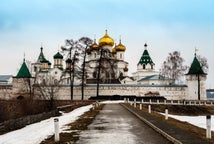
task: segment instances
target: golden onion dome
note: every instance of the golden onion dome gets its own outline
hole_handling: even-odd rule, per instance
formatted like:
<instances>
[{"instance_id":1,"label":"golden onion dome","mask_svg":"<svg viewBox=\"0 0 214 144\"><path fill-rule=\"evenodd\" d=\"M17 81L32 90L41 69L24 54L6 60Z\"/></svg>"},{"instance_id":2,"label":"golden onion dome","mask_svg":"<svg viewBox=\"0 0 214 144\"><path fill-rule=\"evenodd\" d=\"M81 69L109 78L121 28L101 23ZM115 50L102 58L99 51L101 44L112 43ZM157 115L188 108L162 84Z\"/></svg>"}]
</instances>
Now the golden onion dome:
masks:
<instances>
[{"instance_id":1,"label":"golden onion dome","mask_svg":"<svg viewBox=\"0 0 214 144\"><path fill-rule=\"evenodd\" d=\"M128 72L128 69L126 65L124 69L123 67L124 72Z\"/></svg>"},{"instance_id":2,"label":"golden onion dome","mask_svg":"<svg viewBox=\"0 0 214 144\"><path fill-rule=\"evenodd\" d=\"M121 43L121 39L119 43L119 44L115 46L116 51L125 51L126 49L126 47Z\"/></svg>"},{"instance_id":3,"label":"golden onion dome","mask_svg":"<svg viewBox=\"0 0 214 144\"><path fill-rule=\"evenodd\" d=\"M98 50L99 49L99 45L96 43L96 39L94 39L94 43L91 45L90 49L93 50Z\"/></svg>"},{"instance_id":4,"label":"golden onion dome","mask_svg":"<svg viewBox=\"0 0 214 144\"><path fill-rule=\"evenodd\" d=\"M115 48L113 48L112 51L113 54L117 54L115 53L117 52Z\"/></svg>"},{"instance_id":5,"label":"golden onion dome","mask_svg":"<svg viewBox=\"0 0 214 144\"><path fill-rule=\"evenodd\" d=\"M114 45L114 40L110 37L108 36L107 29L105 35L101 38L99 40L99 46L109 45L112 46Z\"/></svg>"}]
</instances>

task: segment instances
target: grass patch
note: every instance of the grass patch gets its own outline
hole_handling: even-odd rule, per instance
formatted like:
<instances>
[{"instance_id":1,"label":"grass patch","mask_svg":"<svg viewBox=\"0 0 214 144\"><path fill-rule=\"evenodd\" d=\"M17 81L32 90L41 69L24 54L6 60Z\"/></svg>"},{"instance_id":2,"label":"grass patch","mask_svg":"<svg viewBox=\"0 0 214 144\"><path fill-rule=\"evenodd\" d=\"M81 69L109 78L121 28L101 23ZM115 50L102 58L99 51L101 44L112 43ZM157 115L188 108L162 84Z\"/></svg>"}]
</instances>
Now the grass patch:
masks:
<instances>
[{"instance_id":1,"label":"grass patch","mask_svg":"<svg viewBox=\"0 0 214 144\"><path fill-rule=\"evenodd\" d=\"M183 122L169 117L168 120L165 120L165 116L158 113L159 112L160 112L164 113L166 108L168 108L170 114L179 115L193 116L204 115L208 114L213 115L214 113L214 107L210 106L195 106L171 105L151 105L152 112L151 115L162 121L172 124L179 128L183 130L191 133L196 136L208 141L214 143L214 137L211 138L213 139L208 140L206 137L206 130L202 128L195 126L187 122ZM148 112L148 105L143 105L143 107L142 111L147 112ZM214 136L214 132L212 130L212 136ZM139 106L138 107L139 109Z\"/></svg>"},{"instance_id":2,"label":"grass patch","mask_svg":"<svg viewBox=\"0 0 214 144\"><path fill-rule=\"evenodd\" d=\"M84 114L79 117L76 121L66 125L70 127L70 128L66 130L68 132L64 132L60 133L60 142L58 142L58 144L69 143L74 143L79 140L79 135L81 131L86 130L88 129L88 125L90 125L93 121L96 116L103 107L104 105L102 104L95 108L96 109L91 108L90 111L85 112ZM43 141L41 144L55 144L54 140L54 136L51 137Z\"/></svg>"},{"instance_id":3,"label":"grass patch","mask_svg":"<svg viewBox=\"0 0 214 144\"><path fill-rule=\"evenodd\" d=\"M182 105L166 105L161 104L157 105L151 105L152 112L153 111L155 111L164 113L166 108L167 110L168 108L169 113L175 115L184 115L191 116L208 115L214 115L214 107L212 106L198 106ZM144 104L143 107L143 108L148 109L148 104Z\"/></svg>"}]
</instances>

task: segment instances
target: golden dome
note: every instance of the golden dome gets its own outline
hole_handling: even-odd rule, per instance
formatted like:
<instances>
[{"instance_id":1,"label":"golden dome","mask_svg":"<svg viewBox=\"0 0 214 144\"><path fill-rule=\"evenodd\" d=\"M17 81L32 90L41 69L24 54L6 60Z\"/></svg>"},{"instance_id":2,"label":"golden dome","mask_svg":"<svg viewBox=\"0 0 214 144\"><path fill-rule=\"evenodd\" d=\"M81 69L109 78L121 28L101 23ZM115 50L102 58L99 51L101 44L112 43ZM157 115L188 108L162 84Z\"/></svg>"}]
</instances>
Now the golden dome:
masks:
<instances>
[{"instance_id":1,"label":"golden dome","mask_svg":"<svg viewBox=\"0 0 214 144\"><path fill-rule=\"evenodd\" d=\"M126 47L121 43L121 39L119 44L115 46L116 51L125 51L126 49Z\"/></svg>"},{"instance_id":2,"label":"golden dome","mask_svg":"<svg viewBox=\"0 0 214 144\"><path fill-rule=\"evenodd\" d=\"M94 43L91 45L90 49L93 50L98 50L99 49L99 45L96 43L96 39L94 39Z\"/></svg>"},{"instance_id":3,"label":"golden dome","mask_svg":"<svg viewBox=\"0 0 214 144\"><path fill-rule=\"evenodd\" d=\"M101 38L99 40L99 46L109 45L112 46L114 45L114 40L110 37L108 36L107 29L105 35Z\"/></svg>"},{"instance_id":4,"label":"golden dome","mask_svg":"<svg viewBox=\"0 0 214 144\"><path fill-rule=\"evenodd\" d=\"M115 53L117 52L115 48L113 48L112 51L113 54L117 54Z\"/></svg>"}]
</instances>

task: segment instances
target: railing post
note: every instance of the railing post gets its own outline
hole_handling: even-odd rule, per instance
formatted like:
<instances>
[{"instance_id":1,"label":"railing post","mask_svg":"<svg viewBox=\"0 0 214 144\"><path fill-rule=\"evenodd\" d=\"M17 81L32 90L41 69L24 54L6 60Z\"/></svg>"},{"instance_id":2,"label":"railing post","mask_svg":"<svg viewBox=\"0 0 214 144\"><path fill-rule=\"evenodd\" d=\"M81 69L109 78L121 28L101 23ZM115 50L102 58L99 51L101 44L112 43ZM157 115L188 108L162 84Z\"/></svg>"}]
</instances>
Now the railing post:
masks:
<instances>
[{"instance_id":1,"label":"railing post","mask_svg":"<svg viewBox=\"0 0 214 144\"><path fill-rule=\"evenodd\" d=\"M164 104L166 105L166 100L164 100Z\"/></svg>"},{"instance_id":2,"label":"railing post","mask_svg":"<svg viewBox=\"0 0 214 144\"><path fill-rule=\"evenodd\" d=\"M151 104L151 98L149 101L149 104Z\"/></svg>"},{"instance_id":3,"label":"railing post","mask_svg":"<svg viewBox=\"0 0 214 144\"><path fill-rule=\"evenodd\" d=\"M148 105L148 113L151 113L151 105Z\"/></svg>"},{"instance_id":4,"label":"railing post","mask_svg":"<svg viewBox=\"0 0 214 144\"><path fill-rule=\"evenodd\" d=\"M165 120L168 120L168 109L165 109Z\"/></svg>"},{"instance_id":5,"label":"railing post","mask_svg":"<svg viewBox=\"0 0 214 144\"><path fill-rule=\"evenodd\" d=\"M212 116L208 115L206 117L206 138L211 139L211 117Z\"/></svg>"},{"instance_id":6,"label":"railing post","mask_svg":"<svg viewBox=\"0 0 214 144\"><path fill-rule=\"evenodd\" d=\"M136 97L134 100L134 108L136 108Z\"/></svg>"},{"instance_id":7,"label":"railing post","mask_svg":"<svg viewBox=\"0 0 214 144\"><path fill-rule=\"evenodd\" d=\"M142 110L142 103L140 103L140 110Z\"/></svg>"},{"instance_id":8,"label":"railing post","mask_svg":"<svg viewBox=\"0 0 214 144\"><path fill-rule=\"evenodd\" d=\"M157 104L159 104L159 98L157 101Z\"/></svg>"},{"instance_id":9,"label":"railing post","mask_svg":"<svg viewBox=\"0 0 214 144\"><path fill-rule=\"evenodd\" d=\"M59 142L60 141L59 132L59 120L60 119L56 118L54 120L54 125L55 135L54 140L55 138L55 142Z\"/></svg>"},{"instance_id":10,"label":"railing post","mask_svg":"<svg viewBox=\"0 0 214 144\"><path fill-rule=\"evenodd\" d=\"M96 101L96 107L99 107L99 103L100 102Z\"/></svg>"}]
</instances>

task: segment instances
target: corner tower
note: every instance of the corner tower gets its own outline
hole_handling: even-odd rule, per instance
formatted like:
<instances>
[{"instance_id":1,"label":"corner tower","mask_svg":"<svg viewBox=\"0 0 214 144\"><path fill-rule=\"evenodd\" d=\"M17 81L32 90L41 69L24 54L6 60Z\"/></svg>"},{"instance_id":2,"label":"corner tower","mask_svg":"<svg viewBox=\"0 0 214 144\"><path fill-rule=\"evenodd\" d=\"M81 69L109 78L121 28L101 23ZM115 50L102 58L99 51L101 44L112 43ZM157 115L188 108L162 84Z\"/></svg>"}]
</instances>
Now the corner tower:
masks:
<instances>
[{"instance_id":1,"label":"corner tower","mask_svg":"<svg viewBox=\"0 0 214 144\"><path fill-rule=\"evenodd\" d=\"M195 54L193 61L189 70L187 74L186 75L187 87L188 85L187 99L192 100L206 100L206 79L207 75L203 70L200 63L197 58L196 53Z\"/></svg>"}]
</instances>

